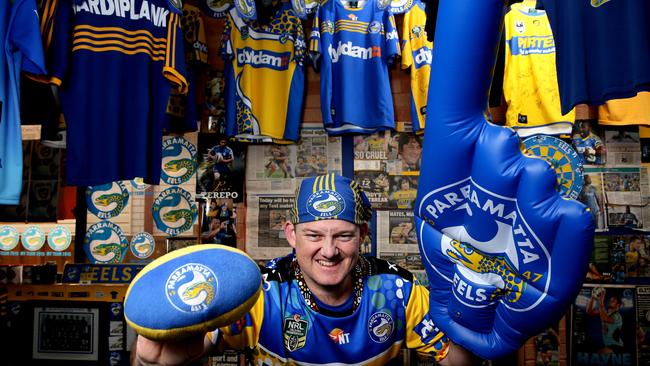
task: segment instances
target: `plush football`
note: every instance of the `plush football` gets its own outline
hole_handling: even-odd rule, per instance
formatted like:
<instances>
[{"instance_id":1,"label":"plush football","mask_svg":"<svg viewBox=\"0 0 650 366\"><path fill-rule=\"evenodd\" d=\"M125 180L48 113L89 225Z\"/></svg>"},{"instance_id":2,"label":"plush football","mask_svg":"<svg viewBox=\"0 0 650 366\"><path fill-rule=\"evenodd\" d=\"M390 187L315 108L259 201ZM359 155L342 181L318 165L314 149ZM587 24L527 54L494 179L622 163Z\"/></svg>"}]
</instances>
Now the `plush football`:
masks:
<instances>
[{"instance_id":1,"label":"plush football","mask_svg":"<svg viewBox=\"0 0 650 366\"><path fill-rule=\"evenodd\" d=\"M126 293L124 309L127 323L141 335L147 338L160 341L178 340L194 335L211 331L219 327L233 323L245 315L256 301L262 288L261 274L258 265L245 253L231 247L210 244L193 246L174 251L155 260L148 265L134 278Z\"/></svg>"}]
</instances>

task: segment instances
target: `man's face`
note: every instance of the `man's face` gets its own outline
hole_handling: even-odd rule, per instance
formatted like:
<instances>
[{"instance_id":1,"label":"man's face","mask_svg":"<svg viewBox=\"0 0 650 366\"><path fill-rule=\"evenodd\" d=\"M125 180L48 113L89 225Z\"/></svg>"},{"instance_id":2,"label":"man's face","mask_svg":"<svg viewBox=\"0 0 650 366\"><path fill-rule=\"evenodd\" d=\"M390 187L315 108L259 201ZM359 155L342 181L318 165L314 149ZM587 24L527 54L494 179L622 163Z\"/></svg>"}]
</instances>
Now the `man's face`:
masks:
<instances>
[{"instance_id":1,"label":"man's face","mask_svg":"<svg viewBox=\"0 0 650 366\"><path fill-rule=\"evenodd\" d=\"M224 146L226 146L227 142L227 141L222 139L222 140L219 141L219 145L223 147Z\"/></svg>"},{"instance_id":2,"label":"man's face","mask_svg":"<svg viewBox=\"0 0 650 366\"><path fill-rule=\"evenodd\" d=\"M580 132L582 137L587 137L591 131L591 126L589 123L583 122L580 126Z\"/></svg>"},{"instance_id":3,"label":"man's face","mask_svg":"<svg viewBox=\"0 0 650 366\"><path fill-rule=\"evenodd\" d=\"M410 165L415 164L420 157L421 153L421 147L419 143L414 139L410 139L407 143L403 145L401 156L403 161Z\"/></svg>"},{"instance_id":4,"label":"man's face","mask_svg":"<svg viewBox=\"0 0 650 366\"><path fill-rule=\"evenodd\" d=\"M351 284L352 279L351 273L359 257L359 248L367 229L367 225L359 226L344 220L329 219L318 221L308 222L295 225L287 223L285 227L285 232L288 242L295 250L297 259L308 287L317 294L336 291L342 285Z\"/></svg>"}]
</instances>

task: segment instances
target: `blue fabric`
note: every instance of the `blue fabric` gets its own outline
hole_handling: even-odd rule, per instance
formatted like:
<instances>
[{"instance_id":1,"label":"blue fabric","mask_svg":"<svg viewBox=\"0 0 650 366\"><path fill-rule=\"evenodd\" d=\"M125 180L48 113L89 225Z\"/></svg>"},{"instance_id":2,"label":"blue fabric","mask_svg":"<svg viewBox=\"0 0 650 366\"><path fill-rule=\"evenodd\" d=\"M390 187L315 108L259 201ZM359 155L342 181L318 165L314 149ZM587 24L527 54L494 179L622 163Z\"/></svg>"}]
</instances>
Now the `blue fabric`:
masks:
<instances>
[{"instance_id":1,"label":"blue fabric","mask_svg":"<svg viewBox=\"0 0 650 366\"><path fill-rule=\"evenodd\" d=\"M519 149L520 141L513 130L487 123L485 115L491 76L504 8L502 0L445 0L440 3L434 47L427 116L415 218L423 263L430 280L430 314L435 324L454 342L485 358L498 358L515 351L528 339L559 320L579 291L589 260L593 239L594 223L586 207L578 202L562 198L557 190L557 177L551 166L543 160L524 156Z\"/></svg>"},{"instance_id":2,"label":"blue fabric","mask_svg":"<svg viewBox=\"0 0 650 366\"><path fill-rule=\"evenodd\" d=\"M291 212L291 221L295 224L327 219L338 219L360 224L367 221L371 215L370 202L357 183L351 179L334 174L328 174L315 177L310 177L303 180L297 192L294 206Z\"/></svg>"},{"instance_id":3,"label":"blue fabric","mask_svg":"<svg viewBox=\"0 0 650 366\"><path fill-rule=\"evenodd\" d=\"M548 16L556 43L558 80L563 114L568 113L576 104L585 103L592 105L600 105L611 99L633 97L637 92L650 90L650 0L595 0L589 1L541 0Z\"/></svg>"},{"instance_id":4,"label":"blue fabric","mask_svg":"<svg viewBox=\"0 0 650 366\"><path fill-rule=\"evenodd\" d=\"M24 71L36 74L45 74L44 58L39 26L39 21L35 0L16 0L12 2L5 0L0 3L0 42L3 52L0 58L0 108L1 112L0 123L0 204L18 205L22 186L23 171L22 143L19 96L20 84L20 72Z\"/></svg>"}]
</instances>

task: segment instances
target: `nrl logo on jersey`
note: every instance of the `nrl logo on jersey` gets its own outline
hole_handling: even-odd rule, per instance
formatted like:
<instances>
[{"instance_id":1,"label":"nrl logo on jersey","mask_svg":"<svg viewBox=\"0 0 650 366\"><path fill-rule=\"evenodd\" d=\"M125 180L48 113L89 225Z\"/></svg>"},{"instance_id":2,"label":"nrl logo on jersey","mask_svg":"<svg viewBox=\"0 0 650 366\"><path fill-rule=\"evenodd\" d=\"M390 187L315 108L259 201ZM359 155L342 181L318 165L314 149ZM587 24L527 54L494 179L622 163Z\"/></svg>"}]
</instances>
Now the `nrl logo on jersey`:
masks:
<instances>
[{"instance_id":1,"label":"nrl logo on jersey","mask_svg":"<svg viewBox=\"0 0 650 366\"><path fill-rule=\"evenodd\" d=\"M307 333L309 324L308 321L301 319L300 314L295 314L291 317L284 318L284 347L291 352L293 352L304 347L307 339Z\"/></svg>"},{"instance_id":2,"label":"nrl logo on jersey","mask_svg":"<svg viewBox=\"0 0 650 366\"><path fill-rule=\"evenodd\" d=\"M545 296L545 290L549 287L551 276L550 255L546 247L532 230L530 224L522 214L516 198L502 196L485 189L468 177L458 182L434 190L423 196L418 207L418 216L444 234L442 242L437 244L442 252L454 262L462 261L464 266L488 283L494 282L495 275L499 277L503 288L511 291L502 300L502 304L516 311L527 311L537 306ZM527 305L526 308L519 307L515 309L509 305L518 302ZM526 286L520 279L525 278L532 286ZM471 298L478 299L476 295L468 294Z\"/></svg>"}]
</instances>

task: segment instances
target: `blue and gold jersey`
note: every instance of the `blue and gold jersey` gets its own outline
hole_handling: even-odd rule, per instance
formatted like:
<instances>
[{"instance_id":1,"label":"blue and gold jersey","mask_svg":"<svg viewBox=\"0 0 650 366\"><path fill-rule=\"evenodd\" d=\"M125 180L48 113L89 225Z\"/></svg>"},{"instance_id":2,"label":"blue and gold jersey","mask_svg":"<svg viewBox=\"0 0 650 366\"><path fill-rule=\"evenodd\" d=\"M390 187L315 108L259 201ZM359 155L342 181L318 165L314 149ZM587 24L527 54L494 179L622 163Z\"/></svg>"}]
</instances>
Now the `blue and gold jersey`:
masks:
<instances>
[{"instance_id":1,"label":"blue and gold jersey","mask_svg":"<svg viewBox=\"0 0 650 366\"><path fill-rule=\"evenodd\" d=\"M298 140L304 90L304 76L303 63L306 53L306 46L302 24L289 3L282 3L271 21L267 24L244 20L234 7L228 12L221 51L226 60L225 74L226 84L225 92L227 135L246 142L269 142L286 143Z\"/></svg>"},{"instance_id":2,"label":"blue and gold jersey","mask_svg":"<svg viewBox=\"0 0 650 366\"><path fill-rule=\"evenodd\" d=\"M162 128L172 85L184 93L187 89L182 34L180 30L180 9L174 5L180 2L168 0L134 0L128 1L108 0L100 2L91 0L59 0L57 19L51 46L55 48L52 63L52 82L60 86L61 103L67 126L67 157L66 178L69 184L87 186L142 177L146 183L160 184L162 142Z\"/></svg>"},{"instance_id":3,"label":"blue and gold jersey","mask_svg":"<svg viewBox=\"0 0 650 366\"><path fill-rule=\"evenodd\" d=\"M427 290L415 280L412 274L394 264L374 258L367 258L367 271L362 278L363 284L361 299L355 310L347 314L325 314L313 310L305 301L291 265L291 256L278 260L276 268L263 268L264 288L259 299L247 316L231 326L222 328L224 347L253 350L249 354L253 365L299 364L320 365L332 364L343 365L383 365L398 355L401 348L410 348L439 360L445 357L448 349L448 339L434 324L428 316L429 295Z\"/></svg>"},{"instance_id":4,"label":"blue and gold jersey","mask_svg":"<svg viewBox=\"0 0 650 366\"><path fill-rule=\"evenodd\" d=\"M505 33L506 47L505 51L504 94L508 106L506 114L506 124L516 130L521 137L529 136L535 134L570 134L575 117L575 110L571 111L565 115L561 114L560 98L557 80L556 63L556 50L552 32L545 11L534 9L535 1L513 4L510 11L505 16Z\"/></svg>"},{"instance_id":5,"label":"blue and gold jersey","mask_svg":"<svg viewBox=\"0 0 650 366\"><path fill-rule=\"evenodd\" d=\"M321 108L324 125L328 132L334 135L348 133L368 133L394 128L394 110L387 66L400 52L397 33L393 16L388 9L378 10L375 0L368 0L360 7L351 8L346 0L324 0L316 13L310 38L310 51L316 65L320 68L321 88Z\"/></svg>"},{"instance_id":6,"label":"blue and gold jersey","mask_svg":"<svg viewBox=\"0 0 650 366\"><path fill-rule=\"evenodd\" d=\"M426 19L425 4L417 0L414 5L404 16L404 20L402 38L402 69L411 68L411 88L412 124L414 132L423 132L425 125L425 118L432 58L433 42L427 40L427 33L425 29Z\"/></svg>"}]
</instances>

